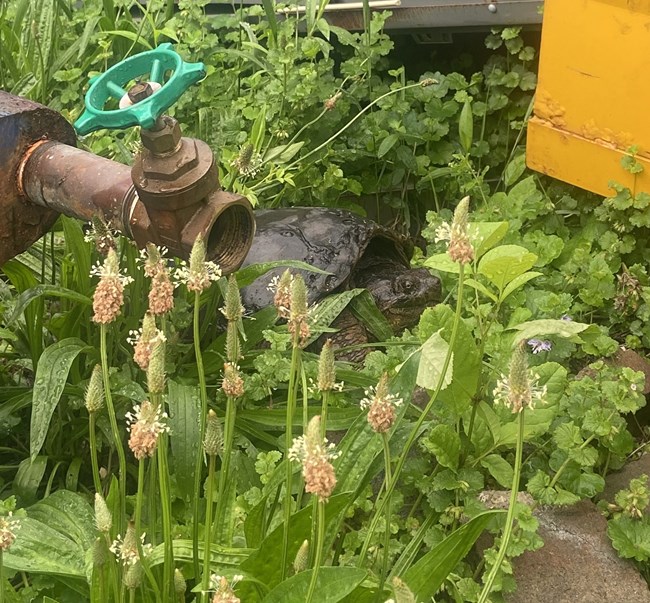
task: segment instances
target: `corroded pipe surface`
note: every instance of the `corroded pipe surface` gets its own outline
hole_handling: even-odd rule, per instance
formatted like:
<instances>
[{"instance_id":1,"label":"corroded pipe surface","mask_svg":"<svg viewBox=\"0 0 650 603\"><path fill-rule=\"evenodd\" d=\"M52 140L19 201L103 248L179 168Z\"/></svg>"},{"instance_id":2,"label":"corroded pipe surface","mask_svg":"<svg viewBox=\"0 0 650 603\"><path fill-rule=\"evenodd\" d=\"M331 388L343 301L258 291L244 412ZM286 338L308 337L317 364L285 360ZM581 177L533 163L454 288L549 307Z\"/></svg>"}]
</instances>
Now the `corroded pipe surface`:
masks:
<instances>
[{"instance_id":1,"label":"corroded pipe surface","mask_svg":"<svg viewBox=\"0 0 650 603\"><path fill-rule=\"evenodd\" d=\"M52 227L58 215L56 212L44 209L28 202L21 194L18 185L18 171L25 153L37 142L42 139L58 140L69 145L75 145L76 138L73 128L59 113L37 103L0 91L0 265L27 249Z\"/></svg>"},{"instance_id":2,"label":"corroded pipe surface","mask_svg":"<svg viewBox=\"0 0 650 603\"><path fill-rule=\"evenodd\" d=\"M75 132L60 114L44 106L0 91L0 242L0 265L29 247L52 226L59 213L87 220L99 215L142 247L148 242L167 246L173 255L188 258L195 238L201 234L206 242L208 259L219 263L225 275L236 270L246 257L254 236L255 222L250 203L244 197L228 193L219 188L217 169L209 147L199 140L180 138L180 128L171 127L170 132L146 133L151 138L177 135L181 143L175 151L155 157L150 153L137 156L134 169L76 148ZM162 141L157 139L151 142L154 147Z\"/></svg>"},{"instance_id":3,"label":"corroded pipe surface","mask_svg":"<svg viewBox=\"0 0 650 603\"><path fill-rule=\"evenodd\" d=\"M22 186L26 195L32 202L64 214L88 221L94 216L100 215L115 228L128 234L129 200L134 200L134 194L130 168L125 165L106 159L83 150L53 141L47 141L35 147L33 151L27 155L22 170Z\"/></svg>"}]
</instances>

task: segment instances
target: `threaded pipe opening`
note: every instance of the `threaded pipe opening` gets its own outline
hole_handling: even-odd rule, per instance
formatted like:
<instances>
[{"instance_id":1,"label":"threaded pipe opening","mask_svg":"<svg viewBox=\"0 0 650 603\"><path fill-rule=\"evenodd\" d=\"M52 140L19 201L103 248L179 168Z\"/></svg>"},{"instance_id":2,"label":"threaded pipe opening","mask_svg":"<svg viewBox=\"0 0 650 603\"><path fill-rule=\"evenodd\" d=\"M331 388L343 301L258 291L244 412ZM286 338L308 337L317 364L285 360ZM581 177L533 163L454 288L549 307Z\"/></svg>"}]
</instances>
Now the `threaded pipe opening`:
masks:
<instances>
[{"instance_id":1,"label":"threaded pipe opening","mask_svg":"<svg viewBox=\"0 0 650 603\"><path fill-rule=\"evenodd\" d=\"M215 220L209 232L206 242L206 254L208 259L218 264L224 274L229 274L238 269L246 257L250 249L255 231L255 223L253 213L248 205L240 204L231 204L220 213Z\"/></svg>"}]
</instances>

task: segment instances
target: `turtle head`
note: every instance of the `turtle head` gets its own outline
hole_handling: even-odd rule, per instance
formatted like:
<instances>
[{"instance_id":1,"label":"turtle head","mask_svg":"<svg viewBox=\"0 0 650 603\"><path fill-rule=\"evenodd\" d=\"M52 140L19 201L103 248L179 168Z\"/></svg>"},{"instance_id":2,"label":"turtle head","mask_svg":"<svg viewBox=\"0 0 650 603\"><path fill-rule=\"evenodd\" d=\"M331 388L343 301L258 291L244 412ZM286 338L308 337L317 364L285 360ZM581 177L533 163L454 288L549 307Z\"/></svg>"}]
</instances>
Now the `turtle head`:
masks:
<instances>
[{"instance_id":1,"label":"turtle head","mask_svg":"<svg viewBox=\"0 0 650 603\"><path fill-rule=\"evenodd\" d=\"M395 267L390 273L384 273L381 277L366 283L366 287L373 296L378 308L385 316L396 333L416 325L423 310L441 301L441 281L424 268L407 268Z\"/></svg>"}]
</instances>

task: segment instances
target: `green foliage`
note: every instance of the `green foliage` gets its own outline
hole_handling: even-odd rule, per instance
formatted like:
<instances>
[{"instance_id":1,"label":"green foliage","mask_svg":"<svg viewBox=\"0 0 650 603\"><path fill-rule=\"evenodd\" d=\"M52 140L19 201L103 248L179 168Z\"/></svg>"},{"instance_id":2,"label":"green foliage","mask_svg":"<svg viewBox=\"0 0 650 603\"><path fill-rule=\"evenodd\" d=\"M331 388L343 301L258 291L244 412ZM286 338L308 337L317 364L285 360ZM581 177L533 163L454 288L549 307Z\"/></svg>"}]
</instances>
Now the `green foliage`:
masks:
<instances>
[{"instance_id":1,"label":"green foliage","mask_svg":"<svg viewBox=\"0 0 650 603\"><path fill-rule=\"evenodd\" d=\"M277 18L273 2L208 16L202 3L181 0L173 15L161 1L138 3L89 2L77 11L58 1L2 3L0 29L0 87L51 105L72 120L81 112L85 79L134 53L173 39L184 59L205 61L208 77L171 110L187 135L204 139L215 149L222 186L266 206L323 204L380 215L387 207L405 231L421 228L429 245L414 261L440 275L447 300L424 311L416 328L394 337L367 291L352 289L321 300L311 339L333 330L332 323L345 308L353 310L380 342L361 367L337 362L338 377L346 385L328 397L327 430L342 432L333 464L338 484L325 506L323 557L313 601L372 601L412 594L418 599L478 601L484 579L466 556L484 528L500 534L504 513L486 510L484 489L511 489L516 473L538 504L570 504L601 492L607 471L619 468L637 445L626 419L643 406L643 378L629 369L615 369L596 358L610 355L621 345L650 350L649 197L614 185L615 194L604 202L526 172L523 136L537 78L530 67L536 55L515 26L492 31L485 42L492 53L479 71L424 72L409 82L384 28L388 13L366 14L366 31L352 34L323 20L324 3L308 2L305 16ZM149 461L141 490L137 462L129 455L127 500L120 500L110 424L105 412L97 414L95 451L108 474L101 484L110 510L138 514L154 547L145 568L142 600L153 600L171 551L196 593L201 584L193 563L206 560L211 573L245 576L235 590L244 601L305 600L314 569L290 576L291 561L306 538L314 547L317 509L284 450L312 416L323 413L324 394L312 391L318 361L306 350L296 364L291 334L269 308L243 321L240 366L245 394L232 403L221 390L225 340L213 316L222 303L218 286L198 297L203 372L192 354L192 295L177 290L174 310L159 324L167 336L165 404L171 454L168 466ZM35 576L29 589L8 573L17 596L102 601L91 555L97 534L88 502L93 477L87 458L90 426L82 403L84 387L99 356L98 330L91 320L91 264L100 259L75 220L62 217L48 253L36 247L4 266L0 292L2 353L0 360L0 493L9 497L0 507L0 516L17 507L23 526L4 561L6 569ZM136 266L136 249L121 240L119 258L135 281L126 287L125 312L111 325L108 349L109 383L124 441L124 413L147 398L146 379L125 342L145 312L149 282ZM616 497L608 530L617 551L640 562L648 561L647 483L640 479ZM513 347L524 340L532 352L530 385L545 390L544 403L526 411L522 435L527 457L517 464L518 421L509 408L495 404L495 387L507 376ZM496 593L513 590L511 558L541 546L531 508L517 502L511 511L514 527L492 588ZM469 232L475 259L462 267L449 258L438 231L463 195L471 195L472 213ZM385 371L390 375L389 393L403 399L385 439L373 431L358 404ZM201 446L202 378L207 401L230 434L232 452L217 459L214 475L204 470ZM128 163L136 146L136 132L94 133L81 142L94 152ZM242 287L277 263L246 267L236 275ZM160 518L161 477L169 479L171 518ZM219 493L213 526L205 525L207 491ZM293 429L286 429L286 407L291 395L298 400ZM498 562L499 536L484 556L487 571ZM622 163L632 174L640 169L632 148ZM172 521L172 542L161 543L163 519ZM117 578L121 570L105 544L105 553ZM195 548L193 526L202 536Z\"/></svg>"},{"instance_id":2,"label":"green foliage","mask_svg":"<svg viewBox=\"0 0 650 603\"><path fill-rule=\"evenodd\" d=\"M613 546L621 557L634 559L638 562L643 562L647 563L650 559L650 521L647 511L650 501L650 491L648 487L648 475L643 475L630 481L629 488L619 491L615 497L615 504L607 505L606 509L611 515L608 524L607 532Z\"/></svg>"}]
</instances>

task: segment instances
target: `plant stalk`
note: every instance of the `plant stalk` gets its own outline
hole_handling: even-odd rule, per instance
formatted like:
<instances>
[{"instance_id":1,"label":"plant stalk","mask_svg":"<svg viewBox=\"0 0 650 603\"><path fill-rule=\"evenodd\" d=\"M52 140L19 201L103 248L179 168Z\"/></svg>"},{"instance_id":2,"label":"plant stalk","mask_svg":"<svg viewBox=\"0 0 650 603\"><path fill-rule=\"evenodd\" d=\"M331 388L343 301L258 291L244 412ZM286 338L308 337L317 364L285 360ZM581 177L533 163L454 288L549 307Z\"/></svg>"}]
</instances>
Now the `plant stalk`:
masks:
<instances>
[{"instance_id":1,"label":"plant stalk","mask_svg":"<svg viewBox=\"0 0 650 603\"><path fill-rule=\"evenodd\" d=\"M497 558L488 575L478 600L478 603L485 603L490 595L491 589L497 574L505 557L514 522L514 512L517 500L521 472L524 432L524 408L519 412L518 423L518 429L516 454L513 478L510 501L505 525Z\"/></svg>"},{"instance_id":2,"label":"plant stalk","mask_svg":"<svg viewBox=\"0 0 650 603\"><path fill-rule=\"evenodd\" d=\"M390 541L391 499L391 493L387 490L385 508L385 528L384 551L382 567L377 595L377 600L380 599L388 573L388 568ZM391 462L388 435L385 432L381 434L383 447L386 481L387 484L392 482L391 469Z\"/></svg>"},{"instance_id":3,"label":"plant stalk","mask_svg":"<svg viewBox=\"0 0 650 603\"><path fill-rule=\"evenodd\" d=\"M231 458L234 435L234 430L236 415L236 399L231 396L227 397L226 413L224 423L224 447L219 479L217 500L218 504L216 521L212 529L213 537L216 539L219 533L219 529L222 525L225 518L226 507L225 502L226 489L229 482ZM206 529L209 529L210 524L206 524ZM222 544L228 545L231 543L223 543Z\"/></svg>"},{"instance_id":4,"label":"plant stalk","mask_svg":"<svg viewBox=\"0 0 650 603\"><path fill-rule=\"evenodd\" d=\"M427 417L443 386L444 380L451 361L458 331L462 309L464 282L464 266L461 262L459 269L458 292L455 314L447 352L443 365L440 378L430 399L411 432L398 459L395 470L389 483L386 479L386 493L378 502L359 556L358 567L361 567L365 560L366 555L384 508L395 487L410 450L418 435L421 427Z\"/></svg>"},{"instance_id":5,"label":"plant stalk","mask_svg":"<svg viewBox=\"0 0 650 603\"><path fill-rule=\"evenodd\" d=\"M109 416L114 443L118 454L119 468L119 488L120 494L119 515L117 523L119 533L123 528L126 515L125 507L126 501L126 462L124 450L118 427L115 410L110 389L109 372L107 356L107 339L106 324L102 323L100 329L100 352L103 376L104 394Z\"/></svg>"},{"instance_id":6,"label":"plant stalk","mask_svg":"<svg viewBox=\"0 0 650 603\"><path fill-rule=\"evenodd\" d=\"M292 462L288 459L288 454L292 445L293 417L296 406L297 390L297 377L300 369L301 357L301 350L299 346L299 333L294 334L290 372L290 377L286 412L285 457L286 468L285 487L284 514L282 560L282 578L284 579L286 572L288 553L289 525L291 514L293 471Z\"/></svg>"},{"instance_id":7,"label":"plant stalk","mask_svg":"<svg viewBox=\"0 0 650 603\"><path fill-rule=\"evenodd\" d=\"M202 601L207 602L209 595L210 570L211 552L210 543L211 545L210 531L209 527L212 523L213 498L214 490L213 486L215 469L215 455L209 455L207 491L206 494L206 506L204 538L204 552L201 597ZM223 506L220 502L220 508Z\"/></svg>"},{"instance_id":8,"label":"plant stalk","mask_svg":"<svg viewBox=\"0 0 650 603\"><path fill-rule=\"evenodd\" d=\"M325 535L325 502L321 500L318 500L317 508L318 510L318 515L317 519L318 527L316 543L315 559L308 591L306 599L306 603L311 603L315 590L317 582L319 570L322 562L323 550Z\"/></svg>"},{"instance_id":9,"label":"plant stalk","mask_svg":"<svg viewBox=\"0 0 650 603\"><path fill-rule=\"evenodd\" d=\"M96 413L92 412L89 415L89 428L90 452L93 476L93 481L96 492L102 494L102 489L97 456L97 445L95 425L96 425Z\"/></svg>"},{"instance_id":10,"label":"plant stalk","mask_svg":"<svg viewBox=\"0 0 650 603\"><path fill-rule=\"evenodd\" d=\"M200 342L199 318L200 300L200 292L195 292L193 319L193 333L195 357L199 381L200 403L200 426L199 443L204 441L207 416L207 388ZM193 548L193 562L194 574L197 581L200 574L199 547L199 514L201 491L201 477L204 455L202 446L198 445L195 467L193 516L194 518L192 534ZM204 528L209 530L209 525Z\"/></svg>"}]
</instances>

